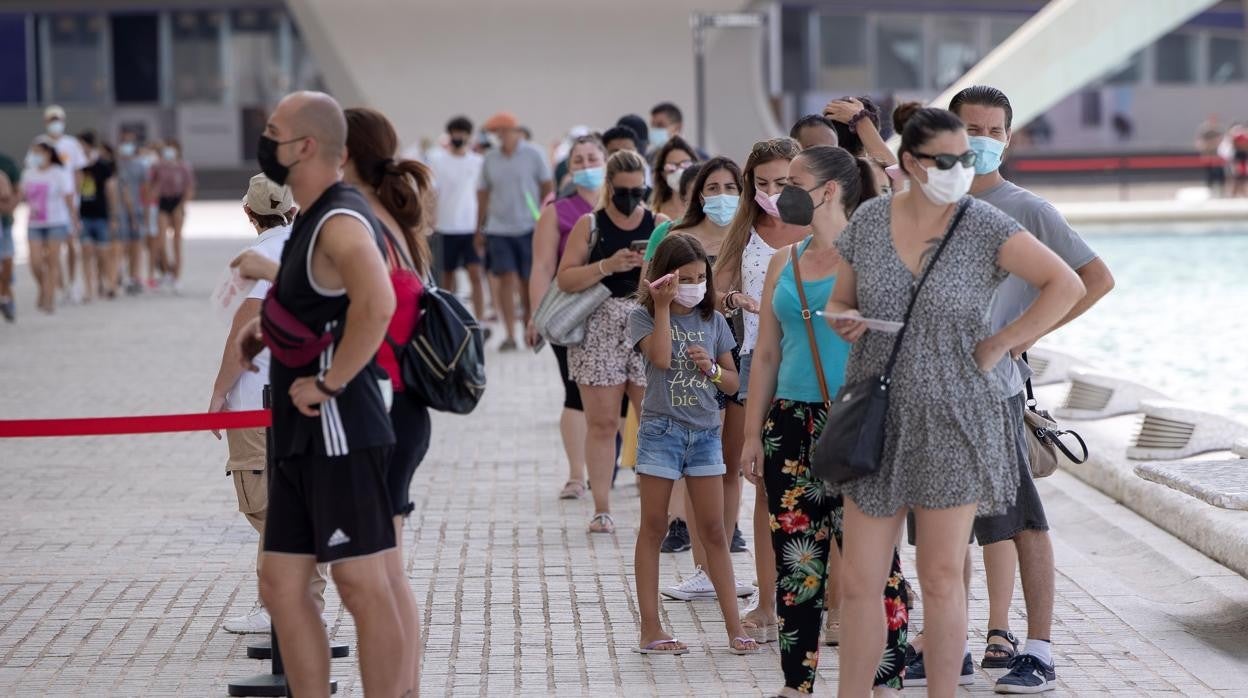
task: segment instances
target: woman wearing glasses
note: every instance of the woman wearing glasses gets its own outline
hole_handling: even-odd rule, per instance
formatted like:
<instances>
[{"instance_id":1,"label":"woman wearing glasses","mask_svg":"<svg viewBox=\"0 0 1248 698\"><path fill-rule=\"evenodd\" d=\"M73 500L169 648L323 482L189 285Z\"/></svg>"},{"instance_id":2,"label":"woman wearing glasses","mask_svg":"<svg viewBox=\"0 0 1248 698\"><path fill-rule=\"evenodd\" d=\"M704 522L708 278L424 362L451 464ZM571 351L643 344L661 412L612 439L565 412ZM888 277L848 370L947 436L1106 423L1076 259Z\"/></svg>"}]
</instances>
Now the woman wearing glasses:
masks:
<instances>
[{"instance_id":1,"label":"woman wearing glasses","mask_svg":"<svg viewBox=\"0 0 1248 698\"><path fill-rule=\"evenodd\" d=\"M563 292L577 293L602 282L612 294L588 317L584 342L568 350L569 377L577 383L587 423L585 457L595 510L588 529L595 533L614 533L614 522L610 512L609 496L616 459L615 438L620 426L620 404L625 394L639 412L646 382L642 357L628 344L626 328L629 315L638 305L635 299L643 258L642 251L656 224L667 219L644 207L649 192L645 184L645 161L634 151L618 151L607 160L602 196L596 210L580 218L570 232L555 281Z\"/></svg>"},{"instance_id":2,"label":"woman wearing glasses","mask_svg":"<svg viewBox=\"0 0 1248 698\"><path fill-rule=\"evenodd\" d=\"M918 573L924 597L926 670L929 696L954 695L966 646L966 599L961 577L973 516L1003 512L1016 494L1018 472L1006 436L1010 432L1004 404L988 372L1006 354L1040 336L1059 321L1084 292L1079 278L1064 262L1008 216L967 194L974 175L975 158L962 122L948 110L918 109L904 127L898 156L913 185L905 192L867 202L857 210L836 245L844 261L826 311L901 322L916 283L925 271L931 271L917 298L893 373L883 452L878 471L838 486L844 497L841 636L855 640L841 645L840 696L867 694L885 641L885 619L878 592L888 577L894 544L907 511L914 510L917 524ZM832 327L853 344L844 381L848 385L883 374L897 335L868 330L861 320L837 320ZM990 335L987 316L995 290L1009 274L1017 275L1041 291L1038 299L1018 321Z\"/></svg>"},{"instance_id":3,"label":"woman wearing glasses","mask_svg":"<svg viewBox=\"0 0 1248 698\"><path fill-rule=\"evenodd\" d=\"M654 156L655 172L653 197L650 203L652 210L669 218L674 221L679 221L685 214L686 204L678 194L682 172L699 161L695 149L681 137L675 136L667 141Z\"/></svg>"}]
</instances>

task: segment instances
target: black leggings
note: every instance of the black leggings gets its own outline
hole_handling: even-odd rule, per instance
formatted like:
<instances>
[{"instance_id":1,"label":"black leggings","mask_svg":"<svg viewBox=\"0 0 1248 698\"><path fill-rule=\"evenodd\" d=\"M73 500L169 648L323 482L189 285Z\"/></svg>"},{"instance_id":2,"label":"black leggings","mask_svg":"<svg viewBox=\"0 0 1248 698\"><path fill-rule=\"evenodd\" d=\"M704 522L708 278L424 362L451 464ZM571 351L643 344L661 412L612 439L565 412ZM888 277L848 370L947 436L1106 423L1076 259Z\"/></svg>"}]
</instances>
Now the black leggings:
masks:
<instances>
[{"instance_id":1,"label":"black leggings","mask_svg":"<svg viewBox=\"0 0 1248 698\"><path fill-rule=\"evenodd\" d=\"M566 346L550 345L557 359L561 378L563 382L565 395L563 404L564 408L576 411L583 411L583 404L577 383L569 378L568 357L568 350Z\"/></svg>"},{"instance_id":2,"label":"black leggings","mask_svg":"<svg viewBox=\"0 0 1248 698\"><path fill-rule=\"evenodd\" d=\"M431 436L431 422L427 407L419 403L405 391L397 391L394 396L390 414L396 441L387 470L386 481L393 515L409 516L415 507L410 497L410 486L415 470L428 452Z\"/></svg>"}]
</instances>

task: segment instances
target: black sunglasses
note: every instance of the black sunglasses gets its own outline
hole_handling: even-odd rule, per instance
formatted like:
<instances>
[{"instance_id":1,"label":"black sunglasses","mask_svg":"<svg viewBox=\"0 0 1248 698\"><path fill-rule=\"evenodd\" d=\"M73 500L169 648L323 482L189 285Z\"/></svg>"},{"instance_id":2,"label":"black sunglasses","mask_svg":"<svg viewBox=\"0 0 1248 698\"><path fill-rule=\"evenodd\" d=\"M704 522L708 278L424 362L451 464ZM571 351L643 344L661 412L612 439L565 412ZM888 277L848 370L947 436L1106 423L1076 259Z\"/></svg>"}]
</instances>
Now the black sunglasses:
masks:
<instances>
[{"instance_id":1,"label":"black sunglasses","mask_svg":"<svg viewBox=\"0 0 1248 698\"><path fill-rule=\"evenodd\" d=\"M978 157L977 153L971 150L968 150L960 155L948 154L946 153L931 155L920 153L912 153L917 158L923 158L933 160L939 170L949 170L959 163L968 168L974 166Z\"/></svg>"}]
</instances>

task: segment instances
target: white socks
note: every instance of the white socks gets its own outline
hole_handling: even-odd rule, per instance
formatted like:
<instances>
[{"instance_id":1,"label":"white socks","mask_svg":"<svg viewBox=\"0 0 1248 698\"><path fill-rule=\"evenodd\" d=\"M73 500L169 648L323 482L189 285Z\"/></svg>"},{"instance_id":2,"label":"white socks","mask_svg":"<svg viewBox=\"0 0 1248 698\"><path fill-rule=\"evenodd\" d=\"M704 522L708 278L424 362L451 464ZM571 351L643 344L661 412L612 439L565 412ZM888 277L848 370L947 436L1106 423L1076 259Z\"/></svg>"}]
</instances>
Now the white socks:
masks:
<instances>
[{"instance_id":1,"label":"white socks","mask_svg":"<svg viewBox=\"0 0 1248 698\"><path fill-rule=\"evenodd\" d=\"M1040 660L1047 666L1053 666L1050 641L1039 640L1031 638L1027 638L1024 647L1024 653L1029 654Z\"/></svg>"}]
</instances>

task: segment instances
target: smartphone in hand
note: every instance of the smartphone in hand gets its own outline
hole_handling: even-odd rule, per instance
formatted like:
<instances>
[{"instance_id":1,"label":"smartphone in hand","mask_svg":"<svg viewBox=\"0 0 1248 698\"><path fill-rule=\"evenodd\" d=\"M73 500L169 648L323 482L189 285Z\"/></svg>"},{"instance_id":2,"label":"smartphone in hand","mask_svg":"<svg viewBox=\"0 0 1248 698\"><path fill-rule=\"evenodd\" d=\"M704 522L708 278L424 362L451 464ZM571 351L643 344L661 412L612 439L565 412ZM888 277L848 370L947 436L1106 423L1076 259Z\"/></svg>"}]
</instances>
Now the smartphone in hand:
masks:
<instances>
[{"instance_id":1,"label":"smartphone in hand","mask_svg":"<svg viewBox=\"0 0 1248 698\"><path fill-rule=\"evenodd\" d=\"M629 243L629 249L634 252L640 253L644 253L648 245L648 240L635 240Z\"/></svg>"},{"instance_id":2,"label":"smartphone in hand","mask_svg":"<svg viewBox=\"0 0 1248 698\"><path fill-rule=\"evenodd\" d=\"M650 288L653 289L663 285L669 281L675 278L676 274L674 273L670 273L666 275L655 280L649 284Z\"/></svg>"}]
</instances>

